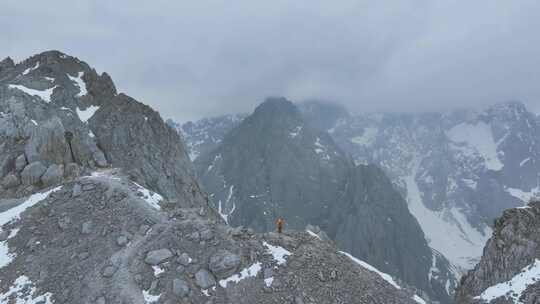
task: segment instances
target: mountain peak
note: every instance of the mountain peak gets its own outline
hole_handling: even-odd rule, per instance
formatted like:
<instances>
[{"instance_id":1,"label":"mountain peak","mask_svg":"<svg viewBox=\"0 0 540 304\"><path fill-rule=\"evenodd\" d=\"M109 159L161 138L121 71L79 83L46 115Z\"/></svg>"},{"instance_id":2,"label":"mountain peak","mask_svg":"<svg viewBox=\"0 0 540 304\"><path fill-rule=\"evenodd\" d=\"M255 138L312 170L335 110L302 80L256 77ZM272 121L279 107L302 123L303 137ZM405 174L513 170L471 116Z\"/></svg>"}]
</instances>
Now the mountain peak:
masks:
<instances>
[{"instance_id":1,"label":"mountain peak","mask_svg":"<svg viewBox=\"0 0 540 304\"><path fill-rule=\"evenodd\" d=\"M255 109L254 114L255 115L262 113L277 115L296 115L300 116L300 113L298 109L292 102L288 100L284 97L268 97Z\"/></svg>"}]
</instances>

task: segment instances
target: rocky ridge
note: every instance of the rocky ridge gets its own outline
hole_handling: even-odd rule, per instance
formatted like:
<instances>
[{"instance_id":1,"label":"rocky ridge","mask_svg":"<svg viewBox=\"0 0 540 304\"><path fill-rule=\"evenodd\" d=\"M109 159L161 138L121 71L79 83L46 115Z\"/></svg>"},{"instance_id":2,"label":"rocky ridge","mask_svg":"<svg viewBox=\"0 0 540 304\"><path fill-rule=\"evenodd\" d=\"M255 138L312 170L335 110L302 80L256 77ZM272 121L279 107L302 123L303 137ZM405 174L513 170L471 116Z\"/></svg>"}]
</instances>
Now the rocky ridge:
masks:
<instances>
[{"instance_id":1,"label":"rocky ridge","mask_svg":"<svg viewBox=\"0 0 540 304\"><path fill-rule=\"evenodd\" d=\"M330 242L321 240L324 233L298 232L255 234L252 230L227 226L217 212L209 206L205 194L200 191L180 136L165 124L157 112L123 94L118 94L109 76L104 73L99 75L84 62L56 51L48 51L17 64L8 58L0 63L0 157L2 186L0 192L0 303L175 303L179 301L191 303L413 303L423 301L404 285L399 286L388 276L365 263L337 250Z\"/></svg>"},{"instance_id":2,"label":"rocky ridge","mask_svg":"<svg viewBox=\"0 0 540 304\"><path fill-rule=\"evenodd\" d=\"M493 234L487 243L482 257L478 265L462 278L456 297L456 303L519 303L528 304L537 303L540 299L540 202L531 202L528 206L506 210L500 218L495 221Z\"/></svg>"}]
</instances>

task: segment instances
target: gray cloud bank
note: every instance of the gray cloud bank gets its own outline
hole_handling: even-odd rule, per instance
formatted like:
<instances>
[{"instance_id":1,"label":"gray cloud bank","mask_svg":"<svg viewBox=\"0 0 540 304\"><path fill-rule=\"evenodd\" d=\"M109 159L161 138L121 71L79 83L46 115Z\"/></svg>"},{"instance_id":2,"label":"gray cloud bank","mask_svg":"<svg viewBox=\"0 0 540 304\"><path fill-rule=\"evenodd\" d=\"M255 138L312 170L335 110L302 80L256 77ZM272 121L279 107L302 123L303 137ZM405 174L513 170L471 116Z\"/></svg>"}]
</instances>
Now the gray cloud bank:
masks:
<instances>
[{"instance_id":1,"label":"gray cloud bank","mask_svg":"<svg viewBox=\"0 0 540 304\"><path fill-rule=\"evenodd\" d=\"M158 109L164 117L183 121L217 114L249 111L267 95L282 95L296 101L313 98L337 101L354 111L432 111L468 106L478 107L507 100L521 100L540 113L540 0L486 0L468 1L434 0L320 1L316 0L232 1L187 0L181 1L103 1L37 1L3 0L0 4L0 57L11 56L18 60L44 50L57 49L81 58L99 70L109 72L120 90Z\"/></svg>"}]
</instances>

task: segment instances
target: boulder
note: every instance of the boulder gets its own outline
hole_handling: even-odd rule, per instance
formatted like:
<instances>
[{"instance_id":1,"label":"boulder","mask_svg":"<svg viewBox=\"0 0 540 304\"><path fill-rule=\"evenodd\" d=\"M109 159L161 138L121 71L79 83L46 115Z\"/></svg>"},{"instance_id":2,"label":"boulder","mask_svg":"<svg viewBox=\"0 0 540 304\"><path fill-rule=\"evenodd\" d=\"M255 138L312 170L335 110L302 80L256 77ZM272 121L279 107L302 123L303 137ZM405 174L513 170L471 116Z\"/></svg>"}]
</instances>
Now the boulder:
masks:
<instances>
[{"instance_id":1,"label":"boulder","mask_svg":"<svg viewBox=\"0 0 540 304\"><path fill-rule=\"evenodd\" d=\"M19 186L20 185L20 181L16 175L14 174L8 174L7 177L6 175L2 181L2 186L7 189Z\"/></svg>"},{"instance_id":2,"label":"boulder","mask_svg":"<svg viewBox=\"0 0 540 304\"><path fill-rule=\"evenodd\" d=\"M65 166L64 175L66 179L73 179L79 176L80 174L80 167L75 163L69 163Z\"/></svg>"},{"instance_id":3,"label":"boulder","mask_svg":"<svg viewBox=\"0 0 540 304\"><path fill-rule=\"evenodd\" d=\"M178 258L177 260L181 265L186 266L190 264L192 260L187 253L182 253Z\"/></svg>"},{"instance_id":4,"label":"boulder","mask_svg":"<svg viewBox=\"0 0 540 304\"><path fill-rule=\"evenodd\" d=\"M179 297L184 297L188 295L189 293L189 287L186 281L181 279L176 278L176 279L173 280L172 290L175 295Z\"/></svg>"},{"instance_id":5,"label":"boulder","mask_svg":"<svg viewBox=\"0 0 540 304\"><path fill-rule=\"evenodd\" d=\"M24 169L21 174L21 177L23 184L27 185L31 185L35 184L39 182L42 176L46 171L47 169L41 162L37 161L31 163L27 166Z\"/></svg>"},{"instance_id":6,"label":"boulder","mask_svg":"<svg viewBox=\"0 0 540 304\"><path fill-rule=\"evenodd\" d=\"M21 172L27 164L26 158L24 154L22 154L18 156L15 161L15 167L17 172Z\"/></svg>"},{"instance_id":7,"label":"boulder","mask_svg":"<svg viewBox=\"0 0 540 304\"><path fill-rule=\"evenodd\" d=\"M92 232L93 224L91 221L87 221L82 224L81 230L82 234L90 234Z\"/></svg>"},{"instance_id":8,"label":"boulder","mask_svg":"<svg viewBox=\"0 0 540 304\"><path fill-rule=\"evenodd\" d=\"M63 166L57 165L58 164L53 164L48 168L41 178L42 184L46 187L51 186L57 184L61 182L63 177Z\"/></svg>"},{"instance_id":9,"label":"boulder","mask_svg":"<svg viewBox=\"0 0 540 304\"><path fill-rule=\"evenodd\" d=\"M200 269L195 275L196 284L201 288L203 289L207 289L215 285L216 283L215 279L211 273L208 270L204 269Z\"/></svg>"},{"instance_id":10,"label":"boulder","mask_svg":"<svg viewBox=\"0 0 540 304\"><path fill-rule=\"evenodd\" d=\"M160 250L155 250L148 252L146 257L145 260L146 263L152 265L156 265L160 264L173 256L173 253L168 249L158 249Z\"/></svg>"},{"instance_id":11,"label":"boulder","mask_svg":"<svg viewBox=\"0 0 540 304\"><path fill-rule=\"evenodd\" d=\"M221 278L225 278L230 276L236 272L240 263L240 257L237 255L230 252L226 250L220 250L210 258L209 268L216 277Z\"/></svg>"}]
</instances>

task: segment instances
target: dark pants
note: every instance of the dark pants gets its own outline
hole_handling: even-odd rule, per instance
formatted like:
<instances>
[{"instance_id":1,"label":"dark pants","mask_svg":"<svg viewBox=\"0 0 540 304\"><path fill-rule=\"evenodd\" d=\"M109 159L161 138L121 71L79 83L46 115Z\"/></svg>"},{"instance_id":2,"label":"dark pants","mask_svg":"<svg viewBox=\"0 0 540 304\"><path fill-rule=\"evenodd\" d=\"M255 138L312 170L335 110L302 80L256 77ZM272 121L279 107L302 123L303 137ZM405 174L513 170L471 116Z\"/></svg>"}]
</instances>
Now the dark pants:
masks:
<instances>
[{"instance_id":1,"label":"dark pants","mask_svg":"<svg viewBox=\"0 0 540 304\"><path fill-rule=\"evenodd\" d=\"M282 233L282 229L283 229L282 225L278 225L278 233Z\"/></svg>"}]
</instances>

